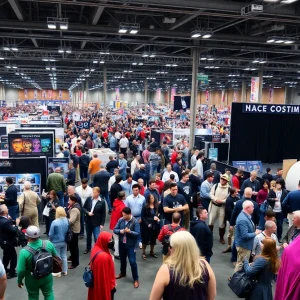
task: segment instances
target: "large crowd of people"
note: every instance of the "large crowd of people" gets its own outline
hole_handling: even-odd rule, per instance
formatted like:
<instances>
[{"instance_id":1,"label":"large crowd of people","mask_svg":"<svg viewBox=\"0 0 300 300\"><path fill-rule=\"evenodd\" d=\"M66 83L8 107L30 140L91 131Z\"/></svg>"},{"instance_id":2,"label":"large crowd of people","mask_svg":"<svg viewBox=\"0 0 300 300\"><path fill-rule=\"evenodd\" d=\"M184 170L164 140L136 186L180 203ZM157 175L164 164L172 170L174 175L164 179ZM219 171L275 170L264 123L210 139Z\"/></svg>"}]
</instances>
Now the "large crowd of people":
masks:
<instances>
[{"instance_id":1,"label":"large crowd of people","mask_svg":"<svg viewBox=\"0 0 300 300\"><path fill-rule=\"evenodd\" d=\"M298 190L287 192L281 169L273 176L270 168L262 177L262 182L258 180L256 171L252 171L249 178L244 180L244 172L239 169L232 175L229 169L222 175L215 163L206 166L204 150L193 148L188 148L184 139L171 146L151 138L151 129L156 128L167 128L167 118L180 117L176 125L182 128L190 127L188 113L168 111L165 115L159 113L160 123L149 127L146 120L139 119L140 108L129 110L119 118L119 112L109 109L105 121L101 109L77 109L64 105L62 113L62 122L65 129L65 141L56 157L70 158L68 177L64 178L59 167L49 175L45 184L46 192L42 198L32 190L30 181L24 183L24 192L19 198L11 176L6 178L7 187L0 206L0 244L3 251L3 259L0 265L0 300L5 298L6 279L17 278L17 284L20 288L25 285L29 300L36 300L40 289L47 300L53 300L53 277L66 276L80 265L79 240L86 239L84 255L90 255L90 265L93 275L86 284L88 288L88 300L108 300L117 298L117 280L127 276L127 259L130 264L133 288L140 288L139 275L144 269L137 263L136 256L139 252L144 260L162 257L163 262L155 277L149 299L154 300L199 299L210 300L223 298L216 295L216 278L210 264L214 247L213 232L218 230L219 244L227 246L222 253L230 253L233 265L231 282L238 272L244 272L254 286L245 299L273 300L272 285L276 283L275 300L299 300L300 294L296 293L299 276L297 270L299 264L298 260L300 227L300 181ZM218 118L217 108L198 108L197 128L211 127L214 133L228 134L224 121ZM90 155L91 148L109 148L117 154L111 155L106 166L96 154ZM35 106L30 105L1 110L2 120L17 113L34 111ZM80 114L82 120L89 120L91 128L86 129L77 128L73 119L74 110ZM51 266L58 257L62 269L55 273ZM120 271L116 276L114 265L115 260L120 260ZM23 246L17 258L16 246ZM284 226L287 221L289 228L285 233ZM42 236L40 225L46 230ZM149 116L153 114L149 108Z\"/></svg>"}]
</instances>

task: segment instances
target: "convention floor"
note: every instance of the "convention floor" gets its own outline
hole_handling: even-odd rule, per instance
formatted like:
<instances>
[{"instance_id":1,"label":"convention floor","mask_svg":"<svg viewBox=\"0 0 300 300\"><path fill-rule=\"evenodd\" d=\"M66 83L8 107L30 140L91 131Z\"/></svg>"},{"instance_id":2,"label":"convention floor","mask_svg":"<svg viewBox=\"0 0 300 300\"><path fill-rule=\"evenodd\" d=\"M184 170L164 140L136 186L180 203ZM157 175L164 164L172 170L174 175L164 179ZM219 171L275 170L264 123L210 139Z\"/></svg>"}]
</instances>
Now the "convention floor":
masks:
<instances>
[{"instance_id":1,"label":"convention floor","mask_svg":"<svg viewBox=\"0 0 300 300\"><path fill-rule=\"evenodd\" d=\"M162 262L160 254L157 259L149 257L144 262L141 257L141 250L138 248L137 253L138 268L140 280L140 287L134 290L131 276L130 265L127 266L127 277L117 281L117 292L115 295L115 300L145 300L149 299L149 295L151 290L156 273ZM87 299L87 289L84 285L82 279L83 271L89 260L89 256L83 254L85 248L85 244L84 240L80 240L80 266L74 270L69 271L68 276L59 278L54 278L54 285L55 299L68 300L83 300ZM213 250L214 254L211 260L211 265L217 278L217 300L233 300L238 299L232 292L228 286L228 282L227 278L233 273L233 268L230 262L230 253L222 254L221 252L225 247L219 243L217 234L215 231L214 238L214 246ZM12 279L8 281L7 290L5 296L5 300L23 300L28 299L25 288L21 289L17 288L16 280ZM120 266L119 261L115 259L115 266L116 274L118 274ZM155 251L159 253L160 247L158 244ZM287 225L285 225L284 232L287 230ZM43 299L42 294L39 299ZM107 225L106 223L105 229L107 229Z\"/></svg>"}]
</instances>

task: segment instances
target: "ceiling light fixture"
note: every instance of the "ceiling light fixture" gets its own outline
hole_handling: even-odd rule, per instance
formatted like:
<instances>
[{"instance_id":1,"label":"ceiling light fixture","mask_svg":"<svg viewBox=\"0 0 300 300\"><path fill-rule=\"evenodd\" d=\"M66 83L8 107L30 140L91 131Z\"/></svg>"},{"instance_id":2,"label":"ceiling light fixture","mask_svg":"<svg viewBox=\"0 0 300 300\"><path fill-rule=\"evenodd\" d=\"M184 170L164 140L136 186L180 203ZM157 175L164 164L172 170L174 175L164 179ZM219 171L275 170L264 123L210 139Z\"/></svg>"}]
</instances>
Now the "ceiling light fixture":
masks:
<instances>
[{"instance_id":1,"label":"ceiling light fixture","mask_svg":"<svg viewBox=\"0 0 300 300\"><path fill-rule=\"evenodd\" d=\"M119 31L118 32L122 34L126 34L128 32L130 34L137 34L139 32L140 28L140 24L138 23L120 23L119 27Z\"/></svg>"},{"instance_id":2,"label":"ceiling light fixture","mask_svg":"<svg viewBox=\"0 0 300 300\"><path fill-rule=\"evenodd\" d=\"M68 18L59 18L47 17L47 23L48 29L55 30L59 28L61 30L67 30L68 28Z\"/></svg>"},{"instance_id":3,"label":"ceiling light fixture","mask_svg":"<svg viewBox=\"0 0 300 300\"><path fill-rule=\"evenodd\" d=\"M197 30L193 30L195 31L192 31L191 36L191 38L197 38L201 37L201 31Z\"/></svg>"},{"instance_id":4,"label":"ceiling light fixture","mask_svg":"<svg viewBox=\"0 0 300 300\"><path fill-rule=\"evenodd\" d=\"M292 44L296 41L286 36L272 36L270 37L266 40L266 43L283 44Z\"/></svg>"}]
</instances>

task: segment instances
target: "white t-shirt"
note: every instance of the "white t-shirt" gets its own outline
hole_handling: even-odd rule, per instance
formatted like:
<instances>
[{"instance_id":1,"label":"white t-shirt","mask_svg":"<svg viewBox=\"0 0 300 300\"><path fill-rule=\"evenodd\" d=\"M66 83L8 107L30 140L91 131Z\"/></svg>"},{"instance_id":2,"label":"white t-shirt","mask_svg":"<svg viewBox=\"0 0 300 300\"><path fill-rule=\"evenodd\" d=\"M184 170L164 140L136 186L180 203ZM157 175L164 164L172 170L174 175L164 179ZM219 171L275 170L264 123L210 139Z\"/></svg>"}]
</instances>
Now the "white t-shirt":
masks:
<instances>
[{"instance_id":1,"label":"white t-shirt","mask_svg":"<svg viewBox=\"0 0 300 300\"><path fill-rule=\"evenodd\" d=\"M88 197L92 197L92 193L93 189L89 186L86 187L86 189L83 189L82 186L79 186L75 188L76 193L79 195L82 201L82 206L83 206L85 202Z\"/></svg>"},{"instance_id":2,"label":"white t-shirt","mask_svg":"<svg viewBox=\"0 0 300 300\"><path fill-rule=\"evenodd\" d=\"M120 138L119 144L121 148L127 148L129 144L129 142L127 138L125 137L121 139Z\"/></svg>"},{"instance_id":3,"label":"white t-shirt","mask_svg":"<svg viewBox=\"0 0 300 300\"><path fill-rule=\"evenodd\" d=\"M117 140L118 138L118 141L121 137L121 133L117 131L116 133L115 131L115 136Z\"/></svg>"}]
</instances>

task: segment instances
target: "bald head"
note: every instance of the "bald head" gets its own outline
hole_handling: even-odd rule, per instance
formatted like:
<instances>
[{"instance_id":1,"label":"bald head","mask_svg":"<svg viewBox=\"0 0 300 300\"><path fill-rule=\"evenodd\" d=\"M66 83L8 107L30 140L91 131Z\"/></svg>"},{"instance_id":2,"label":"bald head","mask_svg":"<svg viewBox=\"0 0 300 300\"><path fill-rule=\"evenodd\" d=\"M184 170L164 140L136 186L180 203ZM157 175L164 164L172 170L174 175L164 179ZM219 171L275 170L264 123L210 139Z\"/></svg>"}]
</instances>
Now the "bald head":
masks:
<instances>
[{"instance_id":1,"label":"bald head","mask_svg":"<svg viewBox=\"0 0 300 300\"><path fill-rule=\"evenodd\" d=\"M25 181L24 183L24 187L26 190L30 190L31 188L31 183L29 181Z\"/></svg>"},{"instance_id":2,"label":"bald head","mask_svg":"<svg viewBox=\"0 0 300 300\"><path fill-rule=\"evenodd\" d=\"M250 178L253 182L257 177L257 172L256 171L252 171L250 174Z\"/></svg>"},{"instance_id":3,"label":"bald head","mask_svg":"<svg viewBox=\"0 0 300 300\"><path fill-rule=\"evenodd\" d=\"M246 189L245 187L244 193L244 197L247 198L251 198L252 196L252 188L248 187Z\"/></svg>"},{"instance_id":4,"label":"bald head","mask_svg":"<svg viewBox=\"0 0 300 300\"><path fill-rule=\"evenodd\" d=\"M269 232L271 234L276 232L277 231L277 227L275 222L273 221L269 220L265 222L265 231Z\"/></svg>"},{"instance_id":5,"label":"bald head","mask_svg":"<svg viewBox=\"0 0 300 300\"><path fill-rule=\"evenodd\" d=\"M300 210L296 210L298 211L294 211L293 214L293 225L297 227L298 228L300 228Z\"/></svg>"},{"instance_id":6,"label":"bald head","mask_svg":"<svg viewBox=\"0 0 300 300\"><path fill-rule=\"evenodd\" d=\"M55 170L56 173L60 173L61 170L60 167L56 167Z\"/></svg>"},{"instance_id":7,"label":"bald head","mask_svg":"<svg viewBox=\"0 0 300 300\"><path fill-rule=\"evenodd\" d=\"M252 201L248 200L245 200L243 203L243 210L246 214L251 215L252 215L254 209L254 205Z\"/></svg>"}]
</instances>

